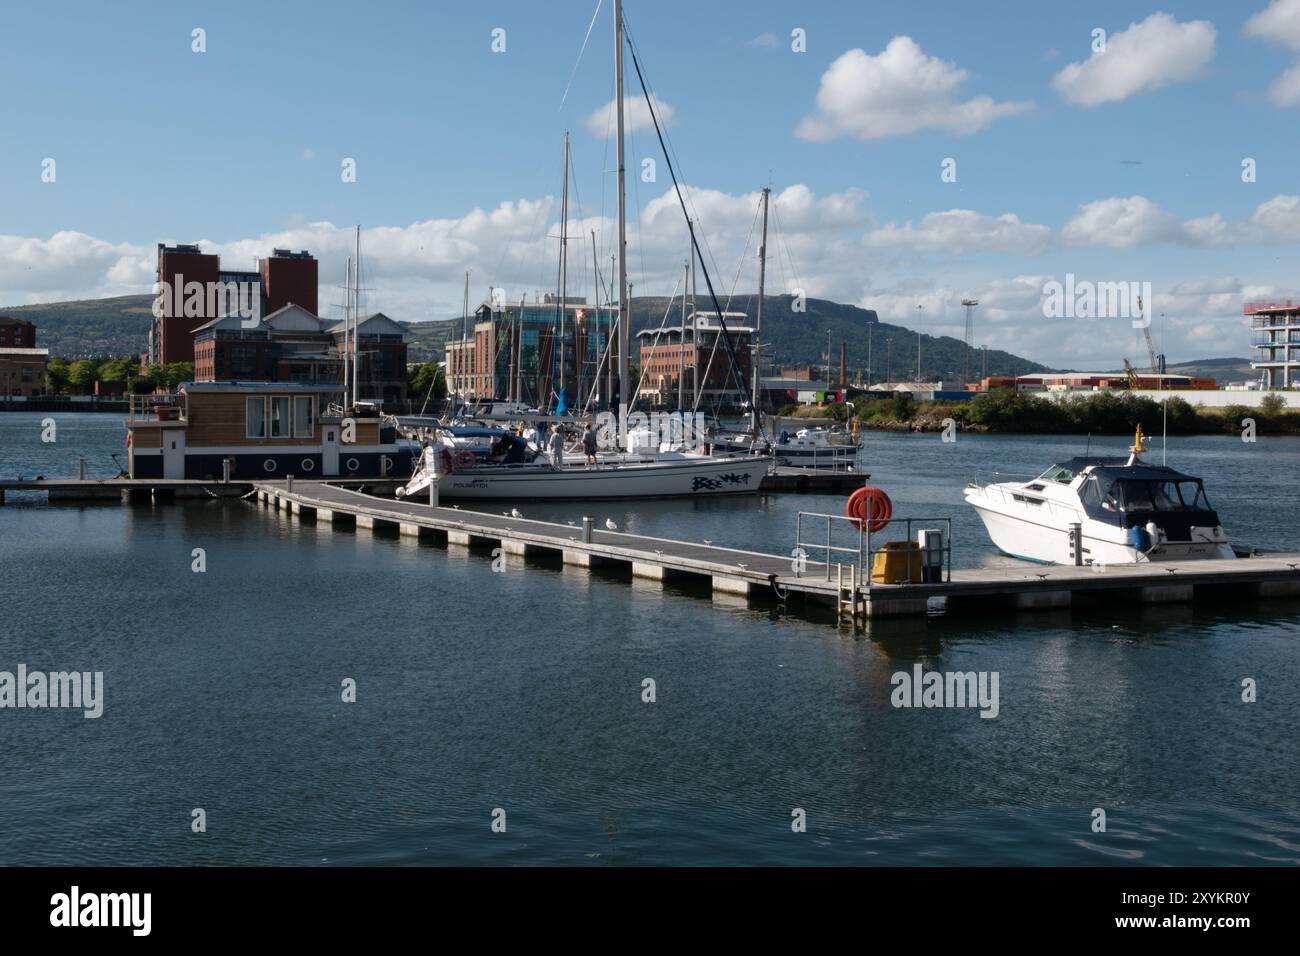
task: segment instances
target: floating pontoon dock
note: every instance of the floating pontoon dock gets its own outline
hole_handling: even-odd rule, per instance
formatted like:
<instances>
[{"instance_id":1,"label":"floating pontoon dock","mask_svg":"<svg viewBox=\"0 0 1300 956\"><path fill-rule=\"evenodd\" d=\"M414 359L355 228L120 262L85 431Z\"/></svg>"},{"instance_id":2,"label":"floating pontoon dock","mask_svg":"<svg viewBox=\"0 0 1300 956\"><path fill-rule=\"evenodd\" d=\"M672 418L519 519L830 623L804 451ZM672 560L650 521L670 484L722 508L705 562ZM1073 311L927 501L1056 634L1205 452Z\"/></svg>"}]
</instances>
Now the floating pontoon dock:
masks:
<instances>
[{"instance_id":1,"label":"floating pontoon dock","mask_svg":"<svg viewBox=\"0 0 1300 956\"><path fill-rule=\"evenodd\" d=\"M586 518L582 525L567 525L425 504L414 500L385 500L327 482L255 482L259 502L320 522L354 522L357 528L390 528L405 536L438 538L449 546L498 546L503 554L558 553L565 564L587 567L610 565L629 567L633 577L663 582L674 574L709 579L713 592L744 597L768 594L782 600L793 594L829 601L853 619L928 614L931 599L944 598L950 607L972 600L1021 609L1070 607L1077 597L1091 596L1148 603L1186 602L1207 591L1254 597L1300 596L1300 553L1278 553L1227 560L1199 560L1097 568L1023 566L952 571L947 580L907 584L868 583L857 565L844 565L600 529Z\"/></svg>"},{"instance_id":2,"label":"floating pontoon dock","mask_svg":"<svg viewBox=\"0 0 1300 956\"><path fill-rule=\"evenodd\" d=\"M259 502L317 522L340 522L371 529L389 528L404 536L423 537L452 546L487 545L509 555L550 554L575 567L626 567L634 578L663 582L679 575L709 582L713 594L738 599L768 596L783 601L794 595L835 606L841 616L855 619L926 615L938 598L948 612L972 603L1015 609L1064 608L1091 599L1162 603L1186 602L1209 595L1243 598L1300 597L1300 553L1258 553L1232 560L1198 560L1101 567L1045 566L1019 563L1006 567L948 570L941 581L894 584L871 583L860 553L836 563L837 557L855 548L822 546L795 537L789 556L606 530L589 521L567 525L383 497L405 482L395 479L310 481L80 480L0 480L0 503L6 491L45 491L53 502L108 500L122 501L255 497ZM906 520L926 526L926 519L895 519L898 534ZM848 520L837 516L811 515L828 523ZM804 551L826 559L813 562Z\"/></svg>"}]
</instances>

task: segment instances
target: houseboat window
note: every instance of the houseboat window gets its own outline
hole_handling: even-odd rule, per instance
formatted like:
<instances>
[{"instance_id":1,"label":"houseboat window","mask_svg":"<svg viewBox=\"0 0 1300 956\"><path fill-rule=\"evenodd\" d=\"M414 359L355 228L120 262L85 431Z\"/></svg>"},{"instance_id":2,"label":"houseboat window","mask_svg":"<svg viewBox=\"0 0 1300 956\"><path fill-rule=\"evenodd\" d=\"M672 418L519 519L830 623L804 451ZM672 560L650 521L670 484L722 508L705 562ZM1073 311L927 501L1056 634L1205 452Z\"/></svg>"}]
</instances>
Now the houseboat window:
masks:
<instances>
[{"instance_id":1,"label":"houseboat window","mask_svg":"<svg viewBox=\"0 0 1300 956\"><path fill-rule=\"evenodd\" d=\"M246 399L246 438L266 438L265 409L266 399L261 397L251 397Z\"/></svg>"},{"instance_id":2,"label":"houseboat window","mask_svg":"<svg viewBox=\"0 0 1300 956\"><path fill-rule=\"evenodd\" d=\"M289 411L289 398L277 396L270 399L270 437L275 438L288 437L290 424Z\"/></svg>"},{"instance_id":3,"label":"houseboat window","mask_svg":"<svg viewBox=\"0 0 1300 956\"><path fill-rule=\"evenodd\" d=\"M293 428L295 437L312 437L314 432L314 411L313 398L309 396L295 396L293 400L294 404L294 415Z\"/></svg>"}]
</instances>

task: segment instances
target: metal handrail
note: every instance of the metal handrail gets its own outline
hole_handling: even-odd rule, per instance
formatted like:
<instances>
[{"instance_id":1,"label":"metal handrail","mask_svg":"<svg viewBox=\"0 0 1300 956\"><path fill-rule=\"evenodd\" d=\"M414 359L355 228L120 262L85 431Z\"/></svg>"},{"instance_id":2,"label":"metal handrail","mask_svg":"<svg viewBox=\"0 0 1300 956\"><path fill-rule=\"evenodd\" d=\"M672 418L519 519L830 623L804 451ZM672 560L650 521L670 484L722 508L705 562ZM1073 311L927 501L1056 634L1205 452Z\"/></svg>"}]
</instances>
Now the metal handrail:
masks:
<instances>
[{"instance_id":1,"label":"metal handrail","mask_svg":"<svg viewBox=\"0 0 1300 956\"><path fill-rule=\"evenodd\" d=\"M832 558L836 553L856 555L857 578L870 591L873 585L871 570L876 555L887 552L885 547L875 548L871 544L872 533L869 521L861 521L846 516L801 511L796 514L795 565L795 577L802 576L800 559L807 556L807 548L825 553L824 568L825 581L830 581ZM946 516L938 517L913 516L889 518L885 526L901 524L906 528L906 541L914 545L913 525L942 523L942 528L921 528L917 530L940 530L943 535L943 546L937 549L927 549L922 554L922 576L929 551L939 551L942 578L946 583L951 581L953 543L952 538L952 519ZM857 547L849 547L835 543L834 530L838 526L834 522L843 522L854 526L857 538ZM814 519L825 522L824 544L820 541L804 540L804 519ZM910 550L907 554L907 584L924 583L913 580Z\"/></svg>"}]
</instances>

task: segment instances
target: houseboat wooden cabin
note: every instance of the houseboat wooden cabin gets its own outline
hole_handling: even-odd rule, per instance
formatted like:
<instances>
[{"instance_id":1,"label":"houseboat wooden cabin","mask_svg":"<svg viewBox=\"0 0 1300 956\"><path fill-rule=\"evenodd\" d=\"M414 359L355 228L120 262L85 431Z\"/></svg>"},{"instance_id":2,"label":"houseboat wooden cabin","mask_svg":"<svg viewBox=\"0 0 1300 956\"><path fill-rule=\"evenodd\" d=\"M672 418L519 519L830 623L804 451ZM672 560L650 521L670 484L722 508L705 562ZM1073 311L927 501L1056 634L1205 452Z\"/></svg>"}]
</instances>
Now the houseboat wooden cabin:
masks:
<instances>
[{"instance_id":1,"label":"houseboat wooden cabin","mask_svg":"<svg viewBox=\"0 0 1300 956\"><path fill-rule=\"evenodd\" d=\"M344 386L303 383L242 382L196 382L182 385L175 396L135 396L126 423L130 478L223 479L242 480L293 477L410 477L411 459L419 450L399 442L395 420L384 417L376 406L364 403L344 408Z\"/></svg>"}]
</instances>

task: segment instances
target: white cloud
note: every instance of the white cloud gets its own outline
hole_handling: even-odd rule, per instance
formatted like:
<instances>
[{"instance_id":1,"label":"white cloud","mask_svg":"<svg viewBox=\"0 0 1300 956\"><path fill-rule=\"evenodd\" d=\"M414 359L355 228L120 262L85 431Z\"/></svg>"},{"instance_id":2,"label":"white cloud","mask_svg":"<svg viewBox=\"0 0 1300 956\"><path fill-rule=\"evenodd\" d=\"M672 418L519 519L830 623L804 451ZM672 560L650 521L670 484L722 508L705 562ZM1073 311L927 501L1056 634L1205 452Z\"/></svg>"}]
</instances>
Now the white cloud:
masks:
<instances>
[{"instance_id":1,"label":"white cloud","mask_svg":"<svg viewBox=\"0 0 1300 956\"><path fill-rule=\"evenodd\" d=\"M1086 107L1124 100L1134 95L1197 78L1214 58L1216 33L1212 23L1202 20L1181 23L1159 11L1139 23L1131 23L1127 29L1110 35L1104 52L1094 52L1088 60L1069 64L1052 78L1052 85L1067 101Z\"/></svg>"},{"instance_id":2,"label":"white cloud","mask_svg":"<svg viewBox=\"0 0 1300 956\"><path fill-rule=\"evenodd\" d=\"M1175 241L1180 237L1177 219L1143 196L1136 195L1128 198L1114 197L1087 203L1081 206L1079 212L1062 228L1061 237L1067 244L1124 248L1164 241Z\"/></svg>"},{"instance_id":3,"label":"white cloud","mask_svg":"<svg viewBox=\"0 0 1300 956\"><path fill-rule=\"evenodd\" d=\"M1269 85L1269 96L1274 105L1283 108L1300 105L1300 62L1285 70Z\"/></svg>"},{"instance_id":4,"label":"white cloud","mask_svg":"<svg viewBox=\"0 0 1300 956\"><path fill-rule=\"evenodd\" d=\"M748 41L748 45L752 47L765 48L775 48L778 42L776 34L770 32L766 32L755 37Z\"/></svg>"},{"instance_id":5,"label":"white cloud","mask_svg":"<svg viewBox=\"0 0 1300 956\"><path fill-rule=\"evenodd\" d=\"M1046 252L1052 230L1047 226L1021 222L1015 214L1007 213L995 218L972 210L955 209L927 214L916 226L910 220L900 227L892 223L868 233L863 240L869 247L889 249L908 249L919 252L944 252L954 254L973 252L990 252L1031 256Z\"/></svg>"},{"instance_id":6,"label":"white cloud","mask_svg":"<svg viewBox=\"0 0 1300 956\"><path fill-rule=\"evenodd\" d=\"M1284 45L1300 53L1300 0L1272 0L1269 6L1251 16L1244 25L1243 31L1246 36L1257 38Z\"/></svg>"},{"instance_id":7,"label":"white cloud","mask_svg":"<svg viewBox=\"0 0 1300 956\"><path fill-rule=\"evenodd\" d=\"M1143 196L1114 197L1083 204L1079 211L1061 230L1061 238L1066 244L1124 249L1159 243L1169 243L1195 247L1223 247L1237 245L1274 245L1300 242L1300 196L1278 195L1258 206L1246 220L1227 220L1220 212L1182 221Z\"/></svg>"},{"instance_id":8,"label":"white cloud","mask_svg":"<svg viewBox=\"0 0 1300 956\"><path fill-rule=\"evenodd\" d=\"M653 129L653 122L650 109L644 97L624 95L624 118L626 132L635 132L642 129ZM615 108L617 101L612 98L609 102L593 111L582 121L591 135L602 138L608 134L613 137L616 126ZM655 112L662 126L666 127L671 124L675 115L675 108L652 95Z\"/></svg>"},{"instance_id":9,"label":"white cloud","mask_svg":"<svg viewBox=\"0 0 1300 956\"><path fill-rule=\"evenodd\" d=\"M1300 53L1300 0L1273 0L1270 6L1258 12L1248 19L1243 28L1245 35L1285 46ZM1269 99L1280 108L1300 106L1300 61L1274 79L1269 88Z\"/></svg>"},{"instance_id":10,"label":"white cloud","mask_svg":"<svg viewBox=\"0 0 1300 956\"><path fill-rule=\"evenodd\" d=\"M957 134L975 133L1001 118L1017 115L1033 109L1032 101L998 102L985 95L962 101L956 99L958 88L966 81L969 73L950 62L927 56L909 36L895 36L881 53L872 57L860 48L850 50L833 61L821 78L816 100L816 112L805 117L796 128L796 136L808 140L823 141L846 135L865 140L907 135L931 128Z\"/></svg>"}]
</instances>

